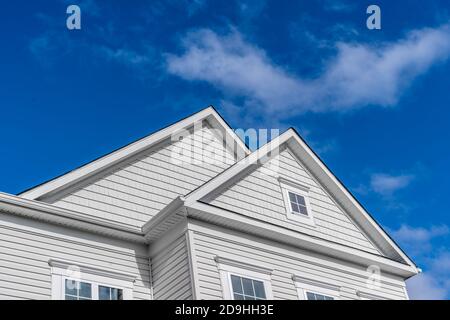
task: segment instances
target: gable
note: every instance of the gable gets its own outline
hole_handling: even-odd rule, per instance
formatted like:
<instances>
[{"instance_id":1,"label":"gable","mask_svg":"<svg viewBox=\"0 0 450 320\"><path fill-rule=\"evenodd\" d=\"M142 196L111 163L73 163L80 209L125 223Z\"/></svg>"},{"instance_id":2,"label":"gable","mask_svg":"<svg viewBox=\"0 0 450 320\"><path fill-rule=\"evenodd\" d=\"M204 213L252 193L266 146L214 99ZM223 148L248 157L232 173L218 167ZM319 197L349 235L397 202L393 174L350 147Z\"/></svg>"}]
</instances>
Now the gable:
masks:
<instances>
[{"instance_id":1,"label":"gable","mask_svg":"<svg viewBox=\"0 0 450 320\"><path fill-rule=\"evenodd\" d=\"M206 121L203 126L194 131L192 127L180 142L169 139L126 162L112 168L102 175L70 189L39 200L51 203L56 206L77 211L90 216L100 217L106 220L118 222L125 225L140 227L174 199L178 196L187 194L235 163L234 154L223 143Z\"/></svg>"},{"instance_id":2,"label":"gable","mask_svg":"<svg viewBox=\"0 0 450 320\"><path fill-rule=\"evenodd\" d=\"M352 220L336 203L293 154L290 148L286 148L263 165L248 173L238 181L207 200L211 204L218 207L236 212L274 224L326 240L336 242L340 244L376 254L380 254L380 252ZM280 179L287 179L309 188L308 196L314 218L315 227L301 222L292 221L287 215L286 208L280 183Z\"/></svg>"}]
</instances>

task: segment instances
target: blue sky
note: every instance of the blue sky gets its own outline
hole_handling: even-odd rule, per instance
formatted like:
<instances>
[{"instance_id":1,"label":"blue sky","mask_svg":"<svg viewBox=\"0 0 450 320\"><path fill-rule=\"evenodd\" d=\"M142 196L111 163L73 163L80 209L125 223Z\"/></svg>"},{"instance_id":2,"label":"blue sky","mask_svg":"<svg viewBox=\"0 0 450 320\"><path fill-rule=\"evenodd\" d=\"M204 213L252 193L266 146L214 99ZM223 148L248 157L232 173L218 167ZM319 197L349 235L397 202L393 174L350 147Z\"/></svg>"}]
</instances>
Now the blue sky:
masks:
<instances>
[{"instance_id":1,"label":"blue sky","mask_svg":"<svg viewBox=\"0 0 450 320\"><path fill-rule=\"evenodd\" d=\"M3 44L0 53L0 104L2 114L0 160L0 191L15 193L67 171L209 105L214 105L234 128L297 128L333 171L414 259L425 272L408 283L411 296L418 298L450 298L450 237L448 209L450 205L449 170L450 149L448 140L450 65L449 1L348 1L344 0L290 1L174 1L86 1L6 1L1 4L0 36ZM366 7L371 4L380 5L382 15L382 30L366 29ZM66 27L66 7L72 3L81 6L81 30L69 31Z\"/></svg>"}]
</instances>

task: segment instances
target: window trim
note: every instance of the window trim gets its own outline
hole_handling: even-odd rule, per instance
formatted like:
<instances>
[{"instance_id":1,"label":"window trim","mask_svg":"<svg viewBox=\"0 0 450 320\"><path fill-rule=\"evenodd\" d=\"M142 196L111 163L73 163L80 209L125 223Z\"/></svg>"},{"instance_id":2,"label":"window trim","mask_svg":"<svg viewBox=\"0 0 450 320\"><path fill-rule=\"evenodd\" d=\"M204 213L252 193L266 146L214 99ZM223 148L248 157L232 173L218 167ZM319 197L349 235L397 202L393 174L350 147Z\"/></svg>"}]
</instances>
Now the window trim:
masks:
<instances>
[{"instance_id":1,"label":"window trim","mask_svg":"<svg viewBox=\"0 0 450 320\"><path fill-rule=\"evenodd\" d=\"M50 259L48 262L51 268L51 277L52 285L51 292L52 300L65 300L65 280L72 280L89 283L91 284L91 288L92 300L98 300L98 286L100 285L120 289L122 290L123 300L133 300L133 287L136 276L129 274L101 269L94 267L83 265L73 262L63 261L54 259ZM71 268L76 268L80 271L75 277Z\"/></svg>"},{"instance_id":2,"label":"window trim","mask_svg":"<svg viewBox=\"0 0 450 320\"><path fill-rule=\"evenodd\" d=\"M293 280L297 289L298 296L299 300L308 300L306 293L309 292L317 294L331 297L335 300L340 300L340 286L334 283L326 283L315 279L309 278L293 275Z\"/></svg>"},{"instance_id":3,"label":"window trim","mask_svg":"<svg viewBox=\"0 0 450 320\"><path fill-rule=\"evenodd\" d=\"M281 177L278 178L282 192L286 211L287 218L296 222L299 222L303 224L307 224L311 226L315 226L314 217L313 210L312 212L309 196L309 187L304 186L293 181ZM292 208L290 199L289 192L302 196L305 200L305 204L308 215L304 215L293 211Z\"/></svg>"},{"instance_id":4,"label":"window trim","mask_svg":"<svg viewBox=\"0 0 450 320\"><path fill-rule=\"evenodd\" d=\"M271 282L271 275L273 270L269 268L254 265L230 259L219 257L217 256L213 259L216 261L220 275L221 283L222 287L223 299L228 300L234 300L234 295L232 291L231 275L233 275L246 278L263 282L266 298L266 300L273 300L273 296Z\"/></svg>"}]
</instances>

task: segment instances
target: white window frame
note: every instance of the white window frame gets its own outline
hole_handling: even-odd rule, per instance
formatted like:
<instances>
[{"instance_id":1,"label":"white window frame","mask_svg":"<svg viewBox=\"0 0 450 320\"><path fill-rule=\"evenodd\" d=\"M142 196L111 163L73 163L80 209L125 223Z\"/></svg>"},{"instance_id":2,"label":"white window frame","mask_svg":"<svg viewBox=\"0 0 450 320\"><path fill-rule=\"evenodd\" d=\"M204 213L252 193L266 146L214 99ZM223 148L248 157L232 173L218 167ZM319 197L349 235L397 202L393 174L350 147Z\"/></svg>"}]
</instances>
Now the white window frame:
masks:
<instances>
[{"instance_id":1,"label":"white window frame","mask_svg":"<svg viewBox=\"0 0 450 320\"><path fill-rule=\"evenodd\" d=\"M335 300L340 300L340 286L335 283L326 283L322 281L316 279L293 275L293 279L297 290L299 300L308 300L306 293L308 292L312 293L326 296L331 297Z\"/></svg>"},{"instance_id":2,"label":"white window frame","mask_svg":"<svg viewBox=\"0 0 450 320\"><path fill-rule=\"evenodd\" d=\"M233 275L246 278L263 282L266 298L266 300L273 300L273 296L271 282L271 275L273 270L269 268L254 265L243 262L215 256L215 260L217 264L220 275L223 294L223 299L228 300L234 300L234 295L232 289L231 275Z\"/></svg>"},{"instance_id":3,"label":"white window frame","mask_svg":"<svg viewBox=\"0 0 450 320\"><path fill-rule=\"evenodd\" d=\"M309 198L309 187L302 185L290 180L283 178L278 178L283 196L283 198L288 219L305 224L312 226L315 226L314 217ZM308 215L304 215L293 211L291 206L291 202L289 196L289 192L299 195L303 197L305 201L306 208Z\"/></svg>"},{"instance_id":4,"label":"white window frame","mask_svg":"<svg viewBox=\"0 0 450 320\"><path fill-rule=\"evenodd\" d=\"M91 300L98 300L98 286L104 286L120 289L122 290L123 300L133 300L133 287L136 276L129 274L101 269L94 267L83 265L77 263L53 259L48 262L51 268L52 289L51 290L52 300L65 300L65 280L72 280L91 284Z\"/></svg>"}]
</instances>

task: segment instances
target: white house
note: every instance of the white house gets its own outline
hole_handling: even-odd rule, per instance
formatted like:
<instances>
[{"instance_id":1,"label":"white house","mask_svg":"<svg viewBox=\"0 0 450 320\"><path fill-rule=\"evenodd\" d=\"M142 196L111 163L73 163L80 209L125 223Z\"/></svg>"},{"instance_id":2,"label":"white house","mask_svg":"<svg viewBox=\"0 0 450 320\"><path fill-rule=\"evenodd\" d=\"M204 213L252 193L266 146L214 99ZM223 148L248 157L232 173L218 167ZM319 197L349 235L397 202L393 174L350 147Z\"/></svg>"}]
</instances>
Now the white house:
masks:
<instances>
[{"instance_id":1,"label":"white house","mask_svg":"<svg viewBox=\"0 0 450 320\"><path fill-rule=\"evenodd\" d=\"M408 299L404 281L420 271L411 260L374 220L292 128L252 153L213 108L209 107L187 118L70 172L17 195L0 193L0 299L349 299Z\"/></svg>"}]
</instances>

